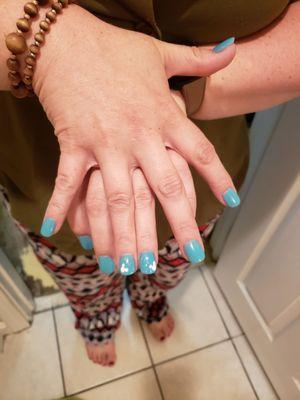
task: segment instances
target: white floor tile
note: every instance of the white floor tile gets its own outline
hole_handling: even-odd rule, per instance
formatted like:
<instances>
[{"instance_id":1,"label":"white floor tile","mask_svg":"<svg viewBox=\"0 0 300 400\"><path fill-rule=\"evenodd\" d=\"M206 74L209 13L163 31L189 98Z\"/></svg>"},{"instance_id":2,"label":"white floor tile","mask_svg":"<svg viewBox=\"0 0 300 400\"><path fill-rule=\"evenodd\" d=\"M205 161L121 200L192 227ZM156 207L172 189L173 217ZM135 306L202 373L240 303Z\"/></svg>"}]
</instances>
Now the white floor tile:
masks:
<instances>
[{"instance_id":1,"label":"white floor tile","mask_svg":"<svg viewBox=\"0 0 300 400\"><path fill-rule=\"evenodd\" d=\"M156 363L173 357L217 342L229 338L218 313L209 292L199 271L196 269L190 271L180 285L170 292L168 296L171 307L171 311L175 319L175 328L172 336L163 342L159 342L152 337L145 323L144 326L146 335L155 364Z\"/></svg>"},{"instance_id":2,"label":"white floor tile","mask_svg":"<svg viewBox=\"0 0 300 400\"><path fill-rule=\"evenodd\" d=\"M68 304L68 300L66 296L61 292L59 292L57 293L34 298L35 306L35 311L37 312L60 306L62 306Z\"/></svg>"},{"instance_id":3,"label":"white floor tile","mask_svg":"<svg viewBox=\"0 0 300 400\"><path fill-rule=\"evenodd\" d=\"M102 399L109 400L160 400L161 396L158 387L152 368L151 370L144 371L128 377L121 379L84 393L80 393L79 397L83 400L98 400Z\"/></svg>"},{"instance_id":4,"label":"white floor tile","mask_svg":"<svg viewBox=\"0 0 300 400\"><path fill-rule=\"evenodd\" d=\"M235 317L226 302L223 295L214 279L213 274L212 268L207 266L202 266L201 270L208 285L217 304L231 337L235 337L243 333Z\"/></svg>"},{"instance_id":5,"label":"white floor tile","mask_svg":"<svg viewBox=\"0 0 300 400\"><path fill-rule=\"evenodd\" d=\"M179 358L156 367L165 400L241 400L255 400L255 396L240 363L230 340L225 342L199 351L190 355Z\"/></svg>"},{"instance_id":6,"label":"white floor tile","mask_svg":"<svg viewBox=\"0 0 300 400\"><path fill-rule=\"evenodd\" d=\"M67 393L70 394L83 390L140 369L150 366L151 364L142 334L141 330L134 312L130 308L128 301L125 301L121 327L117 332L116 338L117 354L118 359L116 365L111 368L106 368L93 364L86 355L85 350L84 343L79 332L74 329L74 318L70 308L66 307L55 310L63 366Z\"/></svg>"},{"instance_id":7,"label":"white floor tile","mask_svg":"<svg viewBox=\"0 0 300 400\"><path fill-rule=\"evenodd\" d=\"M33 324L30 328L20 333L8 336L5 341L4 346L4 353L0 353L0 396L1 400L47 400L62 397L63 391L55 333L52 312L50 311L35 316Z\"/></svg>"},{"instance_id":8,"label":"white floor tile","mask_svg":"<svg viewBox=\"0 0 300 400\"><path fill-rule=\"evenodd\" d=\"M242 336L233 339L237 349L243 361L245 367L248 373L252 383L258 395L259 399L264 400L277 400L277 397L274 392L270 384L258 362L253 352L244 336Z\"/></svg>"}]
</instances>

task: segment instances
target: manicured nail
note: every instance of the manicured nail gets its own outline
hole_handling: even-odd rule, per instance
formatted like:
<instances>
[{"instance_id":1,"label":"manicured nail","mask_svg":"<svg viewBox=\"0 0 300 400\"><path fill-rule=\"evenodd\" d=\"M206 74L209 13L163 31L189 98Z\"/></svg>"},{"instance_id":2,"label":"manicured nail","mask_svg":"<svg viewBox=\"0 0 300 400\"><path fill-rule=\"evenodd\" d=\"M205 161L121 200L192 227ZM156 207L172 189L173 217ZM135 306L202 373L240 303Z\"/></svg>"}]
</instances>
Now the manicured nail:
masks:
<instances>
[{"instance_id":1,"label":"manicured nail","mask_svg":"<svg viewBox=\"0 0 300 400\"><path fill-rule=\"evenodd\" d=\"M93 248L93 243L91 237L88 235L82 235L84 236L79 236L78 238L82 247L86 250L92 250Z\"/></svg>"},{"instance_id":2,"label":"manicured nail","mask_svg":"<svg viewBox=\"0 0 300 400\"><path fill-rule=\"evenodd\" d=\"M237 193L234 189L230 188L223 194L223 198L227 205L231 208L233 208L239 206L240 202L240 199Z\"/></svg>"},{"instance_id":3,"label":"manicured nail","mask_svg":"<svg viewBox=\"0 0 300 400\"><path fill-rule=\"evenodd\" d=\"M125 276L132 275L135 271L136 270L135 265L135 261L132 255L128 254L127 254L120 257L119 264L119 270L121 274Z\"/></svg>"},{"instance_id":4,"label":"manicured nail","mask_svg":"<svg viewBox=\"0 0 300 400\"><path fill-rule=\"evenodd\" d=\"M205 255L203 247L200 244L198 240L190 240L184 247L185 253L191 263L197 263L201 262L205 259Z\"/></svg>"},{"instance_id":5,"label":"manicured nail","mask_svg":"<svg viewBox=\"0 0 300 400\"><path fill-rule=\"evenodd\" d=\"M99 256L98 259L98 263L102 272L109 275L113 273L114 271L115 265L111 257L107 256Z\"/></svg>"},{"instance_id":6,"label":"manicured nail","mask_svg":"<svg viewBox=\"0 0 300 400\"><path fill-rule=\"evenodd\" d=\"M235 42L235 38L233 37L231 37L227 39L215 46L212 51L216 53L222 52L224 50Z\"/></svg>"},{"instance_id":7,"label":"manicured nail","mask_svg":"<svg viewBox=\"0 0 300 400\"><path fill-rule=\"evenodd\" d=\"M56 227L56 223L54 219L50 218L46 218L43 222L40 232L41 235L45 237L49 237L53 235L54 232Z\"/></svg>"},{"instance_id":8,"label":"manicured nail","mask_svg":"<svg viewBox=\"0 0 300 400\"><path fill-rule=\"evenodd\" d=\"M143 274L147 274L147 275L155 273L157 265L155 259L154 253L152 252L144 252L140 254L139 260L140 270Z\"/></svg>"}]
</instances>

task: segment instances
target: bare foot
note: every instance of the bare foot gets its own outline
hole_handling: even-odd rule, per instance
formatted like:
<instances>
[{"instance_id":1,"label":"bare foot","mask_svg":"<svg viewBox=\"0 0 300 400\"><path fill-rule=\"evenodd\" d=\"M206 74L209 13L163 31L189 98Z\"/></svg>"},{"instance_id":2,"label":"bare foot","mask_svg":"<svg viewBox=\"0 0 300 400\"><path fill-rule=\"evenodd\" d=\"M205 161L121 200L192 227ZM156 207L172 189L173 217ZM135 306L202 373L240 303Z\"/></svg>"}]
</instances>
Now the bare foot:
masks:
<instances>
[{"instance_id":1,"label":"bare foot","mask_svg":"<svg viewBox=\"0 0 300 400\"><path fill-rule=\"evenodd\" d=\"M103 366L110 366L110 367L114 365L116 361L116 357L115 344L114 340L110 340L110 341L102 345L99 345L91 343L86 343L86 349L89 359L95 363L96 363Z\"/></svg>"},{"instance_id":2,"label":"bare foot","mask_svg":"<svg viewBox=\"0 0 300 400\"><path fill-rule=\"evenodd\" d=\"M158 322L153 322L149 324L148 325L149 328L154 337L158 340L162 341L164 340L171 335L174 329L175 323L173 318L172 315L168 314L160 321Z\"/></svg>"}]
</instances>

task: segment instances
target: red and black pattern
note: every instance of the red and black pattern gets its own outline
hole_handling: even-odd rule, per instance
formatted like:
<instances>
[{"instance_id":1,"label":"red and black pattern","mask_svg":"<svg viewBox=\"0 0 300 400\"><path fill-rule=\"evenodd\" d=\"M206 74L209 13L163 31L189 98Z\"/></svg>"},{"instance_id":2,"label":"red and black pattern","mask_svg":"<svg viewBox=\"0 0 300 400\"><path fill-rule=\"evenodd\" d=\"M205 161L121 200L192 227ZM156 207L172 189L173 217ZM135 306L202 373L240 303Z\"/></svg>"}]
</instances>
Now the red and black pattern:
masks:
<instances>
[{"instance_id":1,"label":"red and black pattern","mask_svg":"<svg viewBox=\"0 0 300 400\"><path fill-rule=\"evenodd\" d=\"M103 274L99 269L95 256L76 256L60 251L45 238L28 231L15 221L17 226L27 237L41 263L52 276L59 287L67 296L76 318L75 328L79 329L85 340L99 344L112 339L115 331L119 327L125 281L125 277L116 272L111 275ZM159 263L156 273L152 275L145 275L138 271L133 275L126 278L126 287L133 306L139 317L149 323L161 320L168 312L169 307L166 296L167 291L177 286L184 277L190 265L182 256L178 245L175 239L171 238L159 252ZM212 231L215 224L219 217L219 215L208 223L199 227L202 238L206 239ZM0 185L0 191L3 196L5 206L10 210L7 194Z\"/></svg>"},{"instance_id":2,"label":"red and black pattern","mask_svg":"<svg viewBox=\"0 0 300 400\"><path fill-rule=\"evenodd\" d=\"M74 256L60 251L46 239L32 233L28 232L30 242L38 258L53 277L60 288L67 296L76 318L75 328L79 329L86 342L103 343L107 340L111 340L120 323L120 317L122 305L123 293L125 286L125 277L116 272L111 275L104 274L100 271L95 256ZM139 317L148 323L159 321L168 313L169 307L166 295L167 291L177 286L184 277L190 265L182 256L177 241L173 238L166 242L165 247L159 251L159 263L156 273L152 275L145 275L138 271L133 275L126 278L126 287L134 309ZM210 233L217 219L216 217L213 221L200 227L201 236L205 239Z\"/></svg>"}]
</instances>

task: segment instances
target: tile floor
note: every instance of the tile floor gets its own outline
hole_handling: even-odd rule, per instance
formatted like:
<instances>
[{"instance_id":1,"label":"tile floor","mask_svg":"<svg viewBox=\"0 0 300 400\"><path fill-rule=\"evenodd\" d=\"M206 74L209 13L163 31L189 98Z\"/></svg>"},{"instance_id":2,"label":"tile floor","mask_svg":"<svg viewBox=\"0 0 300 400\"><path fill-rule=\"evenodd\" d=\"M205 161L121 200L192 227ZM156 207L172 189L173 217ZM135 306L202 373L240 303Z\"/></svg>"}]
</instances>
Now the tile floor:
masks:
<instances>
[{"instance_id":1,"label":"tile floor","mask_svg":"<svg viewBox=\"0 0 300 400\"><path fill-rule=\"evenodd\" d=\"M85 400L182 400L274 400L278 398L272 389L249 346L247 341L214 280L213 275L208 267L191 270L183 283L169 295L177 325L173 336L165 343L155 342L149 334L145 326L139 322L131 309L126 297L123 313L123 324L117 336L118 361L115 367L107 369L94 365L87 359L80 335L73 328L73 316L63 295L56 295L36 300L38 310L31 329L8 337L5 342L4 353L0 354L0 400L52 400L67 396L75 396Z\"/></svg>"}]
</instances>

